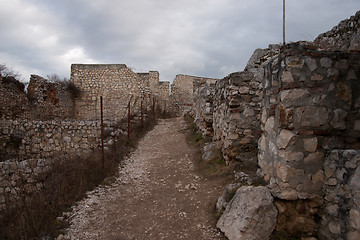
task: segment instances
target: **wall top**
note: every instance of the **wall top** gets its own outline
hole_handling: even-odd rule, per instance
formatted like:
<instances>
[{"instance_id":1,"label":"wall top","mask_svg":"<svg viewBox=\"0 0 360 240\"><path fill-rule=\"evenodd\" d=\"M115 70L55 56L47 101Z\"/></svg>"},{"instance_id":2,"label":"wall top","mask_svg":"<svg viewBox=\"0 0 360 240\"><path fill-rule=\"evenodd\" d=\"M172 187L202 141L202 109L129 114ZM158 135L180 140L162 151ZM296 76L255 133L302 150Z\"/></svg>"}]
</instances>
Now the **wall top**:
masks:
<instances>
[{"instance_id":1,"label":"wall top","mask_svg":"<svg viewBox=\"0 0 360 240\"><path fill-rule=\"evenodd\" d=\"M75 67L75 69L97 69L102 68L102 69L106 68L121 69L126 68L128 67L124 64L72 64L71 67L72 71Z\"/></svg>"}]
</instances>

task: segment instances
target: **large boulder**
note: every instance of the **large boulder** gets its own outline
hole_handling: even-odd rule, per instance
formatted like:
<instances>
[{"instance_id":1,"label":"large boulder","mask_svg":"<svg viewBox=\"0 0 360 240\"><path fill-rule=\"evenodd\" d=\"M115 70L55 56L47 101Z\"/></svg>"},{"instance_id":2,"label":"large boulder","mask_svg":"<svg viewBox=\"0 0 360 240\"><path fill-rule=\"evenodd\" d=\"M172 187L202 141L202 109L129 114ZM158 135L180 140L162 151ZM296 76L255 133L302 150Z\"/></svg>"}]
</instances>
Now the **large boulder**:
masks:
<instances>
[{"instance_id":1,"label":"large boulder","mask_svg":"<svg viewBox=\"0 0 360 240\"><path fill-rule=\"evenodd\" d=\"M277 210L273 202L273 198L270 191L267 187L261 186L256 187L252 186L243 186L238 189L235 195L226 208L223 214L218 221L217 226L230 240L263 240L269 237L274 229L276 224Z\"/></svg>"}]
</instances>

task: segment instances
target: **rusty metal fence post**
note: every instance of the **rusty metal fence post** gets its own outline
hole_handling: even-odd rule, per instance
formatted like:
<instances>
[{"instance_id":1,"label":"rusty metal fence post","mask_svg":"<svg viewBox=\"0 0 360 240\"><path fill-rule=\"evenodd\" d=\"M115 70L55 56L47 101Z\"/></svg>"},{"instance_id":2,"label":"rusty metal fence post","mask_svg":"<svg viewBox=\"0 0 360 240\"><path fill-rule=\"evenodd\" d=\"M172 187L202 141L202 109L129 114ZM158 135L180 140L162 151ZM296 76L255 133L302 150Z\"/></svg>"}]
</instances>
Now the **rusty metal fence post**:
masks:
<instances>
[{"instance_id":1,"label":"rusty metal fence post","mask_svg":"<svg viewBox=\"0 0 360 240\"><path fill-rule=\"evenodd\" d=\"M128 104L128 129L127 138L129 141L130 137L130 115L131 109L130 111L131 102L131 98Z\"/></svg>"},{"instance_id":2,"label":"rusty metal fence post","mask_svg":"<svg viewBox=\"0 0 360 240\"><path fill-rule=\"evenodd\" d=\"M143 100L141 100L141 108L140 109L141 113L140 116L141 114L140 118L141 122L140 125L141 123L141 128L143 128Z\"/></svg>"},{"instance_id":3,"label":"rusty metal fence post","mask_svg":"<svg viewBox=\"0 0 360 240\"><path fill-rule=\"evenodd\" d=\"M103 117L103 98L104 97L100 96L101 118L101 140L102 162L102 170L104 173L104 134Z\"/></svg>"}]
</instances>

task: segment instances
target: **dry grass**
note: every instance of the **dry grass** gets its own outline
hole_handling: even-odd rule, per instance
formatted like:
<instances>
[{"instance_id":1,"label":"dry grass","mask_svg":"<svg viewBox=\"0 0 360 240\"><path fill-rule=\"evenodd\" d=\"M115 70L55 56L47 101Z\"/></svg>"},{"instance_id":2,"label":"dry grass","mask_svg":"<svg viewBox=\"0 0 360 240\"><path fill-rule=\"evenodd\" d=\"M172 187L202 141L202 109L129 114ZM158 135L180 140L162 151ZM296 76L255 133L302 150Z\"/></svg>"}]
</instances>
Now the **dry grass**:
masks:
<instances>
[{"instance_id":1,"label":"dry grass","mask_svg":"<svg viewBox=\"0 0 360 240\"><path fill-rule=\"evenodd\" d=\"M112 177L117 173L118 165L124 158L128 154L136 147L137 143L145 134L149 130L155 125L156 121L149 119L144 123L144 127L134 126L130 140L127 140L127 135L121 135L114 145L106 152L104 166L104 170L102 169L101 152L97 151L85 157L76 157L55 161L52 166L51 170L39 176L38 181L43 184L43 188L39 191L31 194L27 194L25 189L21 189L23 198L14 203L9 203L5 211L0 214L0 239L50 239L59 235L66 224L56 218L59 216L76 202L83 198L86 192L92 189Z\"/></svg>"}]
</instances>

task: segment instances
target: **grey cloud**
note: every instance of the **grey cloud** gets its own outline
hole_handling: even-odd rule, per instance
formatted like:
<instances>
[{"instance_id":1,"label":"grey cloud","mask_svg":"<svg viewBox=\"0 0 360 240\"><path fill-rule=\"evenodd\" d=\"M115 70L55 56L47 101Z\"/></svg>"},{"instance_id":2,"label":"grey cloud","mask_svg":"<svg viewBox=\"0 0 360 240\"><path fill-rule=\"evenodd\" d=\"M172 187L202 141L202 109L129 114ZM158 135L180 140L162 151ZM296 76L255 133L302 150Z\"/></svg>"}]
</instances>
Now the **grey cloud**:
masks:
<instances>
[{"instance_id":1,"label":"grey cloud","mask_svg":"<svg viewBox=\"0 0 360 240\"><path fill-rule=\"evenodd\" d=\"M171 80L179 73L221 78L233 71L239 71L243 69L248 59L256 48L263 48L272 43L280 43L282 39L282 1L256 0L202 0L198 1L188 0L169 1L165 0L139 0L103 1L67 0L57 1L35 0L0 0L1 6L7 6L19 15L0 10L0 27L7 32L0 46L0 62L8 62L15 68L23 69L24 74L30 74L30 70L40 72L38 74L56 73L69 77L70 64L75 62L86 63L124 63L133 68L143 71L159 70L161 80ZM356 0L305 0L301 1L287 1L287 41L311 40L324 31L330 30L339 21L350 16L360 9L360 2ZM29 26L37 27L39 31L29 30Z\"/></svg>"}]
</instances>

